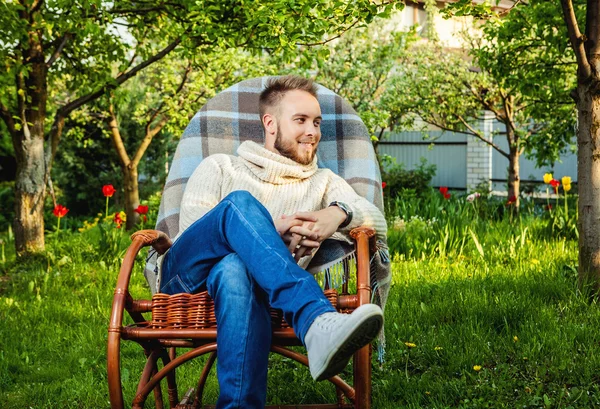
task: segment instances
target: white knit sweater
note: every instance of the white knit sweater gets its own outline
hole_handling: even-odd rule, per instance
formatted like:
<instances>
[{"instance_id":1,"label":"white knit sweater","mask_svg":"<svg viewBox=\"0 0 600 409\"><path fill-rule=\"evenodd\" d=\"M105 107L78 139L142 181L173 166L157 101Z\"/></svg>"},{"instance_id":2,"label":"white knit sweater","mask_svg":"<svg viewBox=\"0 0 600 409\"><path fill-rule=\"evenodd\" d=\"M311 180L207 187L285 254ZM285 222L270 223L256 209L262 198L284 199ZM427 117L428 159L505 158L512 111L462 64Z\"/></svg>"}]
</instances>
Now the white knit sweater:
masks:
<instances>
[{"instance_id":1,"label":"white knit sweater","mask_svg":"<svg viewBox=\"0 0 600 409\"><path fill-rule=\"evenodd\" d=\"M302 165L281 155L270 151L258 144L247 140L237 150L238 156L219 154L212 155L203 160L193 173L188 182L183 197L180 210L179 235L188 227L214 207L228 194L237 190L246 190L265 206L274 220L284 215L290 215L298 211L316 211L326 208L332 201L340 201L348 205L353 214L352 222L331 237L351 242L348 234L351 229L360 226L366 226L375 228L379 237L385 237L387 229L384 217L377 207L364 198L358 195L346 181L328 169L318 169L316 157L310 165ZM307 265L306 260L302 260L301 265Z\"/></svg>"}]
</instances>

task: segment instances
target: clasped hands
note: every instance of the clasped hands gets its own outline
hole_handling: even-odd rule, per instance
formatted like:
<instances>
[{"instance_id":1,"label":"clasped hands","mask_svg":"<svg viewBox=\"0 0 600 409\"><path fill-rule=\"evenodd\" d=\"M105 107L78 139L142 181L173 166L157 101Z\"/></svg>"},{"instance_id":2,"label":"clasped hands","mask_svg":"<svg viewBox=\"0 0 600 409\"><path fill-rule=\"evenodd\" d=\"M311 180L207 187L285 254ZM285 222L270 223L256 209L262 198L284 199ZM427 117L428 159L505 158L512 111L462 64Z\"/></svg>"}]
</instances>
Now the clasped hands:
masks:
<instances>
[{"instance_id":1,"label":"clasped hands","mask_svg":"<svg viewBox=\"0 0 600 409\"><path fill-rule=\"evenodd\" d=\"M335 206L332 206L318 211L308 212L298 212L292 215L284 215L274 221L276 229L296 261L305 256L312 255L319 247L324 240L328 238L336 232L339 226L346 218L346 212Z\"/></svg>"}]
</instances>

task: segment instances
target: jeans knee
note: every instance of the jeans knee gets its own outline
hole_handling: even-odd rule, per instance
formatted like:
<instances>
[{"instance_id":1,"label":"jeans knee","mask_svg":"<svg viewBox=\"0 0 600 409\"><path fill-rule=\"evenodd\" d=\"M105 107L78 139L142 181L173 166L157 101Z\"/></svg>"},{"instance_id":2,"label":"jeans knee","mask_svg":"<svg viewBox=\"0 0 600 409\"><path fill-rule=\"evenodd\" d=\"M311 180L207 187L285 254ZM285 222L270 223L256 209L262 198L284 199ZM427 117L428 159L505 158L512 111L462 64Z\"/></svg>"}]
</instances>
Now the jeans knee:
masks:
<instances>
[{"instance_id":1,"label":"jeans knee","mask_svg":"<svg viewBox=\"0 0 600 409\"><path fill-rule=\"evenodd\" d=\"M237 254L233 253L225 257L218 263L214 266L209 275L207 282L207 289L213 298L220 297L228 297L229 295L238 297L243 296L252 296L253 288L250 276L245 265Z\"/></svg>"},{"instance_id":2,"label":"jeans knee","mask_svg":"<svg viewBox=\"0 0 600 409\"><path fill-rule=\"evenodd\" d=\"M251 193L245 190L237 190L228 194L223 200L229 200L235 204L239 207L244 207L248 205L255 205L260 203Z\"/></svg>"}]
</instances>

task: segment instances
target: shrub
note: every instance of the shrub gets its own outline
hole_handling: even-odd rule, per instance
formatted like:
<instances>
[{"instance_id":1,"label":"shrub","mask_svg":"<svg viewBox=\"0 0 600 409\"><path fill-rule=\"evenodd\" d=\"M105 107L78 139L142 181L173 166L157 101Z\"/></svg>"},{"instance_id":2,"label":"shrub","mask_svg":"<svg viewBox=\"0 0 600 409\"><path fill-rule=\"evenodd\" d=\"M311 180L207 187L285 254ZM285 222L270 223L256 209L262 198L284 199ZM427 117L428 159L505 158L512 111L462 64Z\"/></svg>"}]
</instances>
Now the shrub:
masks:
<instances>
[{"instance_id":1,"label":"shrub","mask_svg":"<svg viewBox=\"0 0 600 409\"><path fill-rule=\"evenodd\" d=\"M383 169L382 172L382 179L386 184L384 190L384 194L389 198L393 198L403 194L405 190L412 191L417 197L423 197L429 190L429 185L436 172L436 166L428 164L425 158L421 158L420 163L415 169L406 170L404 163L396 163L394 158L387 157L382 158Z\"/></svg>"}]
</instances>

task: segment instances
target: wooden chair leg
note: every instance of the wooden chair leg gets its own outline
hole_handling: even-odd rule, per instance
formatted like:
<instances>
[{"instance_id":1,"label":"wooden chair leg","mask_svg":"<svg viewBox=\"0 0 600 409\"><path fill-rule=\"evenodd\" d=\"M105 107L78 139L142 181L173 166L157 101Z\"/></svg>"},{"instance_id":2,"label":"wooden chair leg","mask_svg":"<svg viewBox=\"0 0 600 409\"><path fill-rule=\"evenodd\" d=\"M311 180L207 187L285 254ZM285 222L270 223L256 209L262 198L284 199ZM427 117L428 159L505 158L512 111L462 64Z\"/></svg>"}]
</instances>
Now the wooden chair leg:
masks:
<instances>
[{"instance_id":1,"label":"wooden chair leg","mask_svg":"<svg viewBox=\"0 0 600 409\"><path fill-rule=\"evenodd\" d=\"M194 401L194 409L200 409L202 405L202 400L204 388L209 374L212 367L216 359L217 355L216 350L210 354L201 374L198 384L197 389L196 397Z\"/></svg>"},{"instance_id":2,"label":"wooden chair leg","mask_svg":"<svg viewBox=\"0 0 600 409\"><path fill-rule=\"evenodd\" d=\"M111 406L111 409L124 409L124 403L121 382L120 359L120 345L121 339L119 330L117 329L110 328L108 335L107 364L107 375L109 390L109 394Z\"/></svg>"},{"instance_id":3,"label":"wooden chair leg","mask_svg":"<svg viewBox=\"0 0 600 409\"><path fill-rule=\"evenodd\" d=\"M343 391L338 387L336 387L336 392L338 404L341 408L344 405L345 401L345 399Z\"/></svg>"},{"instance_id":4,"label":"wooden chair leg","mask_svg":"<svg viewBox=\"0 0 600 409\"><path fill-rule=\"evenodd\" d=\"M371 405L371 345L366 345L354 354L354 378L355 400L355 409L370 409Z\"/></svg>"},{"instance_id":5,"label":"wooden chair leg","mask_svg":"<svg viewBox=\"0 0 600 409\"><path fill-rule=\"evenodd\" d=\"M161 385L160 387L160 382L153 391L155 400L155 408L158 409L164 409L163 399ZM157 372L156 367L152 372L152 376L154 376Z\"/></svg>"},{"instance_id":6,"label":"wooden chair leg","mask_svg":"<svg viewBox=\"0 0 600 409\"><path fill-rule=\"evenodd\" d=\"M175 408L179 401L178 397L178 393L176 379L176 371L174 370L167 375L167 380L169 400L170 407L171 409ZM176 348L172 346L169 350L168 358L163 354L163 365L167 365L172 360L176 359Z\"/></svg>"}]
</instances>

